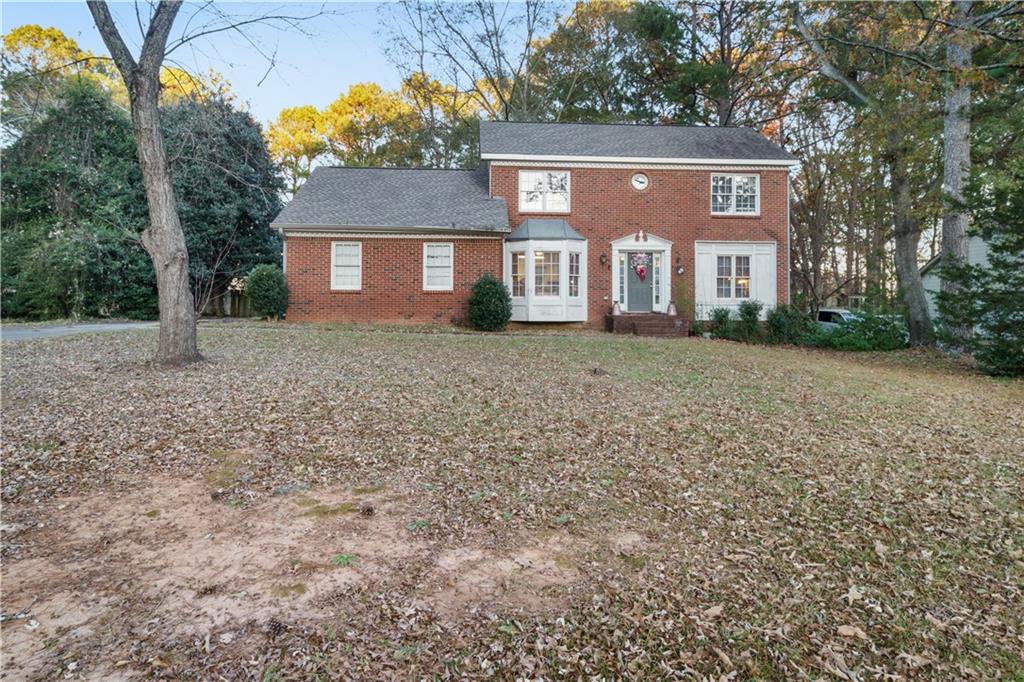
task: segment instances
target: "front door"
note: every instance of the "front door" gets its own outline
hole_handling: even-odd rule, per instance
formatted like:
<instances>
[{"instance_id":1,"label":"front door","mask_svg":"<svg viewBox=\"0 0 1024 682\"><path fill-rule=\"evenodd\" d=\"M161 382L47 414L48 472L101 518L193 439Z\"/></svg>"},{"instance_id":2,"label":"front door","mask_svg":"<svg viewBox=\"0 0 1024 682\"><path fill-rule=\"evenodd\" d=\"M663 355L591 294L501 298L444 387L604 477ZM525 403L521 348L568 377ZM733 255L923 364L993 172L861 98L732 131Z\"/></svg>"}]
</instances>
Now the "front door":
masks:
<instances>
[{"instance_id":1,"label":"front door","mask_svg":"<svg viewBox=\"0 0 1024 682\"><path fill-rule=\"evenodd\" d=\"M651 312L653 308L653 261L652 254L648 252L628 252L627 257L627 306L628 312Z\"/></svg>"}]
</instances>

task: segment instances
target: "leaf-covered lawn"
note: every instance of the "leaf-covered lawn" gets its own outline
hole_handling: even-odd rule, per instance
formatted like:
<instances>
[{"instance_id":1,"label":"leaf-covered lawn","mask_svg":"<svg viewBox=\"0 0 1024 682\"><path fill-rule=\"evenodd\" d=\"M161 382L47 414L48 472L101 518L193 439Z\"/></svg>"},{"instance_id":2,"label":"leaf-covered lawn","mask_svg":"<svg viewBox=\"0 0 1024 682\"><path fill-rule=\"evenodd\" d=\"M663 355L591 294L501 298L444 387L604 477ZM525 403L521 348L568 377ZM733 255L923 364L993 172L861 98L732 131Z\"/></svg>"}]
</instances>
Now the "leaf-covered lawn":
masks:
<instances>
[{"instance_id":1,"label":"leaf-covered lawn","mask_svg":"<svg viewBox=\"0 0 1024 682\"><path fill-rule=\"evenodd\" d=\"M3 344L4 615L4 668L17 676L144 674L180 678L484 677L783 678L1012 678L1024 668L1024 489L1024 383L993 381L929 354L843 355L695 340L648 340L596 335L478 335L283 325L213 326L200 332L207 363L176 372L148 367L153 331Z\"/></svg>"}]
</instances>

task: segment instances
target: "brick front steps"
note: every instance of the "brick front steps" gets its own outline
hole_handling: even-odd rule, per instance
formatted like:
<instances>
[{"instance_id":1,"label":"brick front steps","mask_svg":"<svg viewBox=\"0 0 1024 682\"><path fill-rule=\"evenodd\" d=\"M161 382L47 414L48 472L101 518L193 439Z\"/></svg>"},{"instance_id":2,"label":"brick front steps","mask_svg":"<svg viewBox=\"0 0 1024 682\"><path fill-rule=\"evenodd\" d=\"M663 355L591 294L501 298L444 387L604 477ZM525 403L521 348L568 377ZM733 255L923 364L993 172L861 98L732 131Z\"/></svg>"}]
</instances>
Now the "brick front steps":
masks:
<instances>
[{"instance_id":1,"label":"brick front steps","mask_svg":"<svg viewBox=\"0 0 1024 682\"><path fill-rule=\"evenodd\" d=\"M660 313L624 313L618 316L606 315L606 331L617 334L632 334L641 336L664 337L686 337L689 332L690 321L680 316L671 316Z\"/></svg>"}]
</instances>

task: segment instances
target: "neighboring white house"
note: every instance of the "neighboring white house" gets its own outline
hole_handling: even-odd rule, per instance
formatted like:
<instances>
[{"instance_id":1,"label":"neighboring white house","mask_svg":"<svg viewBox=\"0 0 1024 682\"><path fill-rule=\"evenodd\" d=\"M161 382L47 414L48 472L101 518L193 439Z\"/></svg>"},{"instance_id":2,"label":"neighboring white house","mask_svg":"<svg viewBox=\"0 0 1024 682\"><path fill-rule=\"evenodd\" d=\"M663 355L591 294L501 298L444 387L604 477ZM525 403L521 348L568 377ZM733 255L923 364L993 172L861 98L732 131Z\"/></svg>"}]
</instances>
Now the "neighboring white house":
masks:
<instances>
[{"instance_id":1,"label":"neighboring white house","mask_svg":"<svg viewBox=\"0 0 1024 682\"><path fill-rule=\"evenodd\" d=\"M941 281L939 264L942 257L941 252L925 264L921 270L922 283L928 300L929 314L933 320L937 319L938 314L936 294L941 290ZM988 266L988 244L978 236L971 236L968 242L968 262L972 265Z\"/></svg>"}]
</instances>

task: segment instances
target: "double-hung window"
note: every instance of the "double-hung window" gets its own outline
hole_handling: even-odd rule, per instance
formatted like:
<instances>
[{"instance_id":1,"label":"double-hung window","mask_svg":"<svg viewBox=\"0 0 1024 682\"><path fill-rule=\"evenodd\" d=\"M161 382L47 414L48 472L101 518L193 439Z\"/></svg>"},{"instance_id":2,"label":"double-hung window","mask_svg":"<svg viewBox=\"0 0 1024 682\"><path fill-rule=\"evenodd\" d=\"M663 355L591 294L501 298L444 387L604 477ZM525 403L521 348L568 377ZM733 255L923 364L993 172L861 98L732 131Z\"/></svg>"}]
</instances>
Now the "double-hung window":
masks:
<instances>
[{"instance_id":1,"label":"double-hung window","mask_svg":"<svg viewBox=\"0 0 1024 682\"><path fill-rule=\"evenodd\" d=\"M570 171L523 170L519 171L519 212L552 213L568 213L570 209Z\"/></svg>"},{"instance_id":2,"label":"double-hung window","mask_svg":"<svg viewBox=\"0 0 1024 682\"><path fill-rule=\"evenodd\" d=\"M717 272L716 295L718 299L745 299L750 297L750 256L725 256L719 255L717 259Z\"/></svg>"},{"instance_id":3,"label":"double-hung window","mask_svg":"<svg viewBox=\"0 0 1024 682\"><path fill-rule=\"evenodd\" d=\"M569 252L568 257L568 295L571 297L580 297L581 260L581 254L577 252Z\"/></svg>"},{"instance_id":4,"label":"double-hung window","mask_svg":"<svg viewBox=\"0 0 1024 682\"><path fill-rule=\"evenodd\" d=\"M345 242L332 242L331 275L331 289L357 291L361 289L362 257L361 242L345 241Z\"/></svg>"},{"instance_id":5,"label":"double-hung window","mask_svg":"<svg viewBox=\"0 0 1024 682\"><path fill-rule=\"evenodd\" d=\"M424 243L423 260L423 291L452 291L454 287L454 262L453 254L454 248L452 243L429 243Z\"/></svg>"},{"instance_id":6,"label":"double-hung window","mask_svg":"<svg viewBox=\"0 0 1024 682\"><path fill-rule=\"evenodd\" d=\"M534 251L535 296L549 296L556 297L560 295L560 251Z\"/></svg>"},{"instance_id":7,"label":"double-hung window","mask_svg":"<svg viewBox=\"0 0 1024 682\"><path fill-rule=\"evenodd\" d=\"M711 175L711 213L718 215L757 215L759 211L759 175Z\"/></svg>"},{"instance_id":8,"label":"double-hung window","mask_svg":"<svg viewBox=\"0 0 1024 682\"><path fill-rule=\"evenodd\" d=\"M510 268L511 290L511 297L525 297L526 293L526 253L523 251L514 251L510 253L511 261Z\"/></svg>"}]
</instances>

